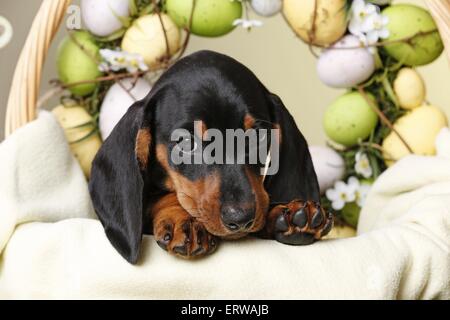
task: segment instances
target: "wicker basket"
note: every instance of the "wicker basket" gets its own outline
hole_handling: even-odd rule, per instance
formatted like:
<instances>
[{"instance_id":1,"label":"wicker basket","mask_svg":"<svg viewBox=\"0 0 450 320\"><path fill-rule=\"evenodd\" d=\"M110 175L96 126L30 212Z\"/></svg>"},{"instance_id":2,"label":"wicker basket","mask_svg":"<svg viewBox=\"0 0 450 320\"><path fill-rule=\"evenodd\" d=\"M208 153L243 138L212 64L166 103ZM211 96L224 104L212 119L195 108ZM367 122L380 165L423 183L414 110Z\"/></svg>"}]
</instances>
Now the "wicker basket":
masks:
<instances>
[{"instance_id":1,"label":"wicker basket","mask_svg":"<svg viewBox=\"0 0 450 320\"><path fill-rule=\"evenodd\" d=\"M54 37L65 15L66 9L72 0L44 0L35 18L18 61L13 79L7 106L5 129L5 136L8 136L18 128L35 119L37 113L36 109L39 92L41 76L42 70L47 52ZM450 61L450 0L425 0L438 25L442 37L445 43L447 50L447 56Z\"/></svg>"}]
</instances>

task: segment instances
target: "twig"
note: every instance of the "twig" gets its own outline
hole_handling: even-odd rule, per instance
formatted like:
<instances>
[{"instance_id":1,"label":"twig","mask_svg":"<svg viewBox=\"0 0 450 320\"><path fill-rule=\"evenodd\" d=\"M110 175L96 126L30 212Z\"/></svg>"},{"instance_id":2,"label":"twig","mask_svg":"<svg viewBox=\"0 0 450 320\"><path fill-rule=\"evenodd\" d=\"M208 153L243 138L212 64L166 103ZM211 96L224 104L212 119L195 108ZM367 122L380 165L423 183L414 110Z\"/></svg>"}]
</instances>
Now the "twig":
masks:
<instances>
[{"instance_id":1,"label":"twig","mask_svg":"<svg viewBox=\"0 0 450 320\"><path fill-rule=\"evenodd\" d=\"M143 75L149 71L139 71L141 72L131 73L120 73L116 74L112 73L105 76L99 77L95 79L90 80L86 80L65 84L60 84L61 88L67 89L76 86L86 84L96 83L108 81L114 81L126 78L139 77Z\"/></svg>"},{"instance_id":2,"label":"twig","mask_svg":"<svg viewBox=\"0 0 450 320\"><path fill-rule=\"evenodd\" d=\"M369 105L377 114L383 123L391 129L399 138L411 154L415 154L414 153L412 149L406 141L394 127L390 120L386 117L384 113L370 100L363 88L364 87L358 87L358 90L365 100Z\"/></svg>"},{"instance_id":3,"label":"twig","mask_svg":"<svg viewBox=\"0 0 450 320\"><path fill-rule=\"evenodd\" d=\"M316 22L317 18L318 0L314 0L314 8L312 20L312 24L311 28L308 32L308 37L310 41L308 41L308 46L309 50L314 57L318 58L320 56L315 53L313 44L315 40L316 36Z\"/></svg>"},{"instance_id":4,"label":"twig","mask_svg":"<svg viewBox=\"0 0 450 320\"><path fill-rule=\"evenodd\" d=\"M156 0L152 0L153 6L154 4L155 11L158 17L163 31L166 47L166 59L169 59L171 51L170 52L170 47L167 35L167 32L164 25L160 11Z\"/></svg>"},{"instance_id":5,"label":"twig","mask_svg":"<svg viewBox=\"0 0 450 320\"><path fill-rule=\"evenodd\" d=\"M90 52L74 37L73 33L70 29L66 29L71 39L75 44L77 46L96 64L99 65L101 61L98 60L97 57ZM111 79L113 80L130 96L132 100L136 101L137 100L131 93L123 84L119 79L120 78L115 78ZM115 74L110 71L108 71L108 76L115 76L113 75Z\"/></svg>"},{"instance_id":6,"label":"twig","mask_svg":"<svg viewBox=\"0 0 450 320\"><path fill-rule=\"evenodd\" d=\"M184 54L186 50L189 43L191 34L192 24L194 13L195 8L196 4L196 0L192 0L192 7L190 15L189 22L187 28L185 28L186 34L187 32L186 37L180 52L175 60L176 61L178 61Z\"/></svg>"},{"instance_id":7,"label":"twig","mask_svg":"<svg viewBox=\"0 0 450 320\"><path fill-rule=\"evenodd\" d=\"M62 88L59 86L55 88L52 88L46 92L41 96L39 98L36 104L36 108L39 109L41 109L45 103L53 97L60 94L64 91L64 88Z\"/></svg>"},{"instance_id":8,"label":"twig","mask_svg":"<svg viewBox=\"0 0 450 320\"><path fill-rule=\"evenodd\" d=\"M70 38L80 50L81 50L92 60L97 64L100 64L100 62L96 56L86 49L84 45L79 42L73 34L74 32L70 29L67 28L66 30Z\"/></svg>"},{"instance_id":9,"label":"twig","mask_svg":"<svg viewBox=\"0 0 450 320\"><path fill-rule=\"evenodd\" d=\"M379 151L383 154L387 155L389 157L384 157L385 160L391 161L395 161L394 157L388 152L380 145L375 143L369 142L361 142L359 145L363 147L376 149L377 150Z\"/></svg>"},{"instance_id":10,"label":"twig","mask_svg":"<svg viewBox=\"0 0 450 320\"><path fill-rule=\"evenodd\" d=\"M381 47L393 44L406 43L412 45L412 41L417 38L426 36L440 31L436 30L438 29L434 29L429 31L422 31L415 34L411 36L400 39L394 40L382 41L372 44L355 46L339 47L333 47L333 44L329 45L321 45L306 41L303 39L297 36L300 40L307 44L307 45L323 49L334 49L341 50L358 49L362 48Z\"/></svg>"}]
</instances>

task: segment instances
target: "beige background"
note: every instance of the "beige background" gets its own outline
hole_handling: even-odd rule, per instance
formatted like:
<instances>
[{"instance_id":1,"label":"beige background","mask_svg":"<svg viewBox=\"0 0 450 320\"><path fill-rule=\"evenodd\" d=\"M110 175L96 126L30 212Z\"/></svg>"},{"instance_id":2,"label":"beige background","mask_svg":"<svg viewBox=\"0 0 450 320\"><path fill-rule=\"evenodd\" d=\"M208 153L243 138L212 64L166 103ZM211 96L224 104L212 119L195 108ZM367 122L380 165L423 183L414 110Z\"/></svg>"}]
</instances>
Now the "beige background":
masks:
<instances>
[{"instance_id":1,"label":"beige background","mask_svg":"<svg viewBox=\"0 0 450 320\"><path fill-rule=\"evenodd\" d=\"M330 102L343 91L328 88L319 81L315 70L316 64L315 59L306 46L296 38L281 16L281 14L269 19L263 19L264 26L249 32L239 29L224 37L212 39L193 37L187 53L202 49L210 49L231 55L245 64L256 73L269 89L281 97L294 116L301 130L312 144L324 144L326 140L322 127L322 117L325 109ZM0 51L0 141L3 137L4 115L14 67L29 28L41 1L37 0L0 0L0 14L9 19L13 26L15 35L12 42L5 48ZM428 101L445 110L450 119L450 67L443 54L437 62L419 69L427 84L428 94ZM42 92L49 88L48 81L56 76L55 63L55 53L57 44L64 35L63 29L58 36L49 54L45 68ZM407 2L423 5L421 0L398 1Z\"/></svg>"}]
</instances>

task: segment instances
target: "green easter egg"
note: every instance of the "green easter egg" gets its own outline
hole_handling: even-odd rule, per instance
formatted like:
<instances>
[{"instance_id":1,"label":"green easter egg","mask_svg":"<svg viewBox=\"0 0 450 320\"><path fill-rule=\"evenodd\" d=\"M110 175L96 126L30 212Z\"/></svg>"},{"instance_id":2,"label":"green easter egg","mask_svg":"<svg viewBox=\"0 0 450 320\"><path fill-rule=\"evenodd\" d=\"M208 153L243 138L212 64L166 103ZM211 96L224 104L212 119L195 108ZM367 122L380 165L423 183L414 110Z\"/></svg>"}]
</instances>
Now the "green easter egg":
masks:
<instances>
[{"instance_id":1,"label":"green easter egg","mask_svg":"<svg viewBox=\"0 0 450 320\"><path fill-rule=\"evenodd\" d=\"M403 62L407 65L412 66L426 65L438 58L444 49L443 43L433 19L429 12L420 7L408 4L398 4L386 8L382 13L389 18L388 28L390 32L390 37L385 41L394 41L409 38L424 32L437 31L423 36L417 36L408 43L394 43L385 46L386 52L397 60Z\"/></svg>"},{"instance_id":2,"label":"green easter egg","mask_svg":"<svg viewBox=\"0 0 450 320\"><path fill-rule=\"evenodd\" d=\"M346 222L351 226L355 228L357 226L361 209L357 204L353 202L354 203L347 203L342 210L342 216L345 221Z\"/></svg>"},{"instance_id":3,"label":"green easter egg","mask_svg":"<svg viewBox=\"0 0 450 320\"><path fill-rule=\"evenodd\" d=\"M60 45L58 49L57 60L57 67L59 78L63 84L68 84L83 81L93 80L101 75L96 62L92 57L94 57L99 61L99 49L90 34L84 31L77 31L72 34L72 37L67 36ZM82 96L90 94L95 90L97 84L93 83L89 83L67 88L75 95Z\"/></svg>"},{"instance_id":4,"label":"green easter egg","mask_svg":"<svg viewBox=\"0 0 450 320\"><path fill-rule=\"evenodd\" d=\"M215 37L225 35L234 29L233 22L237 19L241 18L242 14L242 3L236 0L196 0L195 8L192 19L192 25L191 30L193 34L208 37ZM183 0L166 0L166 10L169 15L180 28L188 28L192 10L193 1Z\"/></svg>"},{"instance_id":5,"label":"green easter egg","mask_svg":"<svg viewBox=\"0 0 450 320\"><path fill-rule=\"evenodd\" d=\"M378 119L377 115L361 94L357 92L352 92L343 95L334 101L328 108L325 113L324 120L324 128L328 137L335 142L345 146L351 146L357 144L359 139L363 140L368 138L377 125ZM371 99L375 102L374 98L370 95L368 95L370 100Z\"/></svg>"}]
</instances>

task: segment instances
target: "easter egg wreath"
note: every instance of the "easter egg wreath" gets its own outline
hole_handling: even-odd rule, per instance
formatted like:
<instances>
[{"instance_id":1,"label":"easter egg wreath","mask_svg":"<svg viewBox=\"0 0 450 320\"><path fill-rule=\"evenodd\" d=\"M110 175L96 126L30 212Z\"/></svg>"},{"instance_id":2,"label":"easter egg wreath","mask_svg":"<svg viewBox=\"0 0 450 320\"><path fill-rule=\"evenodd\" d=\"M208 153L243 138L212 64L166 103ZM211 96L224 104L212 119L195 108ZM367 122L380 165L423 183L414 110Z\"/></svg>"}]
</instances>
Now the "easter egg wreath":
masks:
<instances>
[{"instance_id":1,"label":"easter egg wreath","mask_svg":"<svg viewBox=\"0 0 450 320\"><path fill-rule=\"evenodd\" d=\"M444 113L438 107L427 105L425 83L415 67L431 63L442 53L444 47L435 22L429 12L422 8L409 4L393 4L387 0L240 0L81 0L81 10L86 30L69 31L58 52L59 88L68 94L61 97L61 105L54 111L61 123L86 175L89 176L91 160L106 137L126 110L123 103L130 104L148 94L155 79L183 55L192 35L214 37L225 35L238 26L249 29L263 25L256 19L249 19L252 13L268 17L280 12L299 39L311 47L311 52L317 56L317 70L319 78L325 85L336 88L346 88L347 92L331 103L324 115L324 129L331 142L325 147L311 146L311 153L318 176L325 208L336 213L337 220L347 227L356 227L360 210L373 183L386 168L408 154L433 155L436 135L447 123Z\"/></svg>"}]
</instances>

